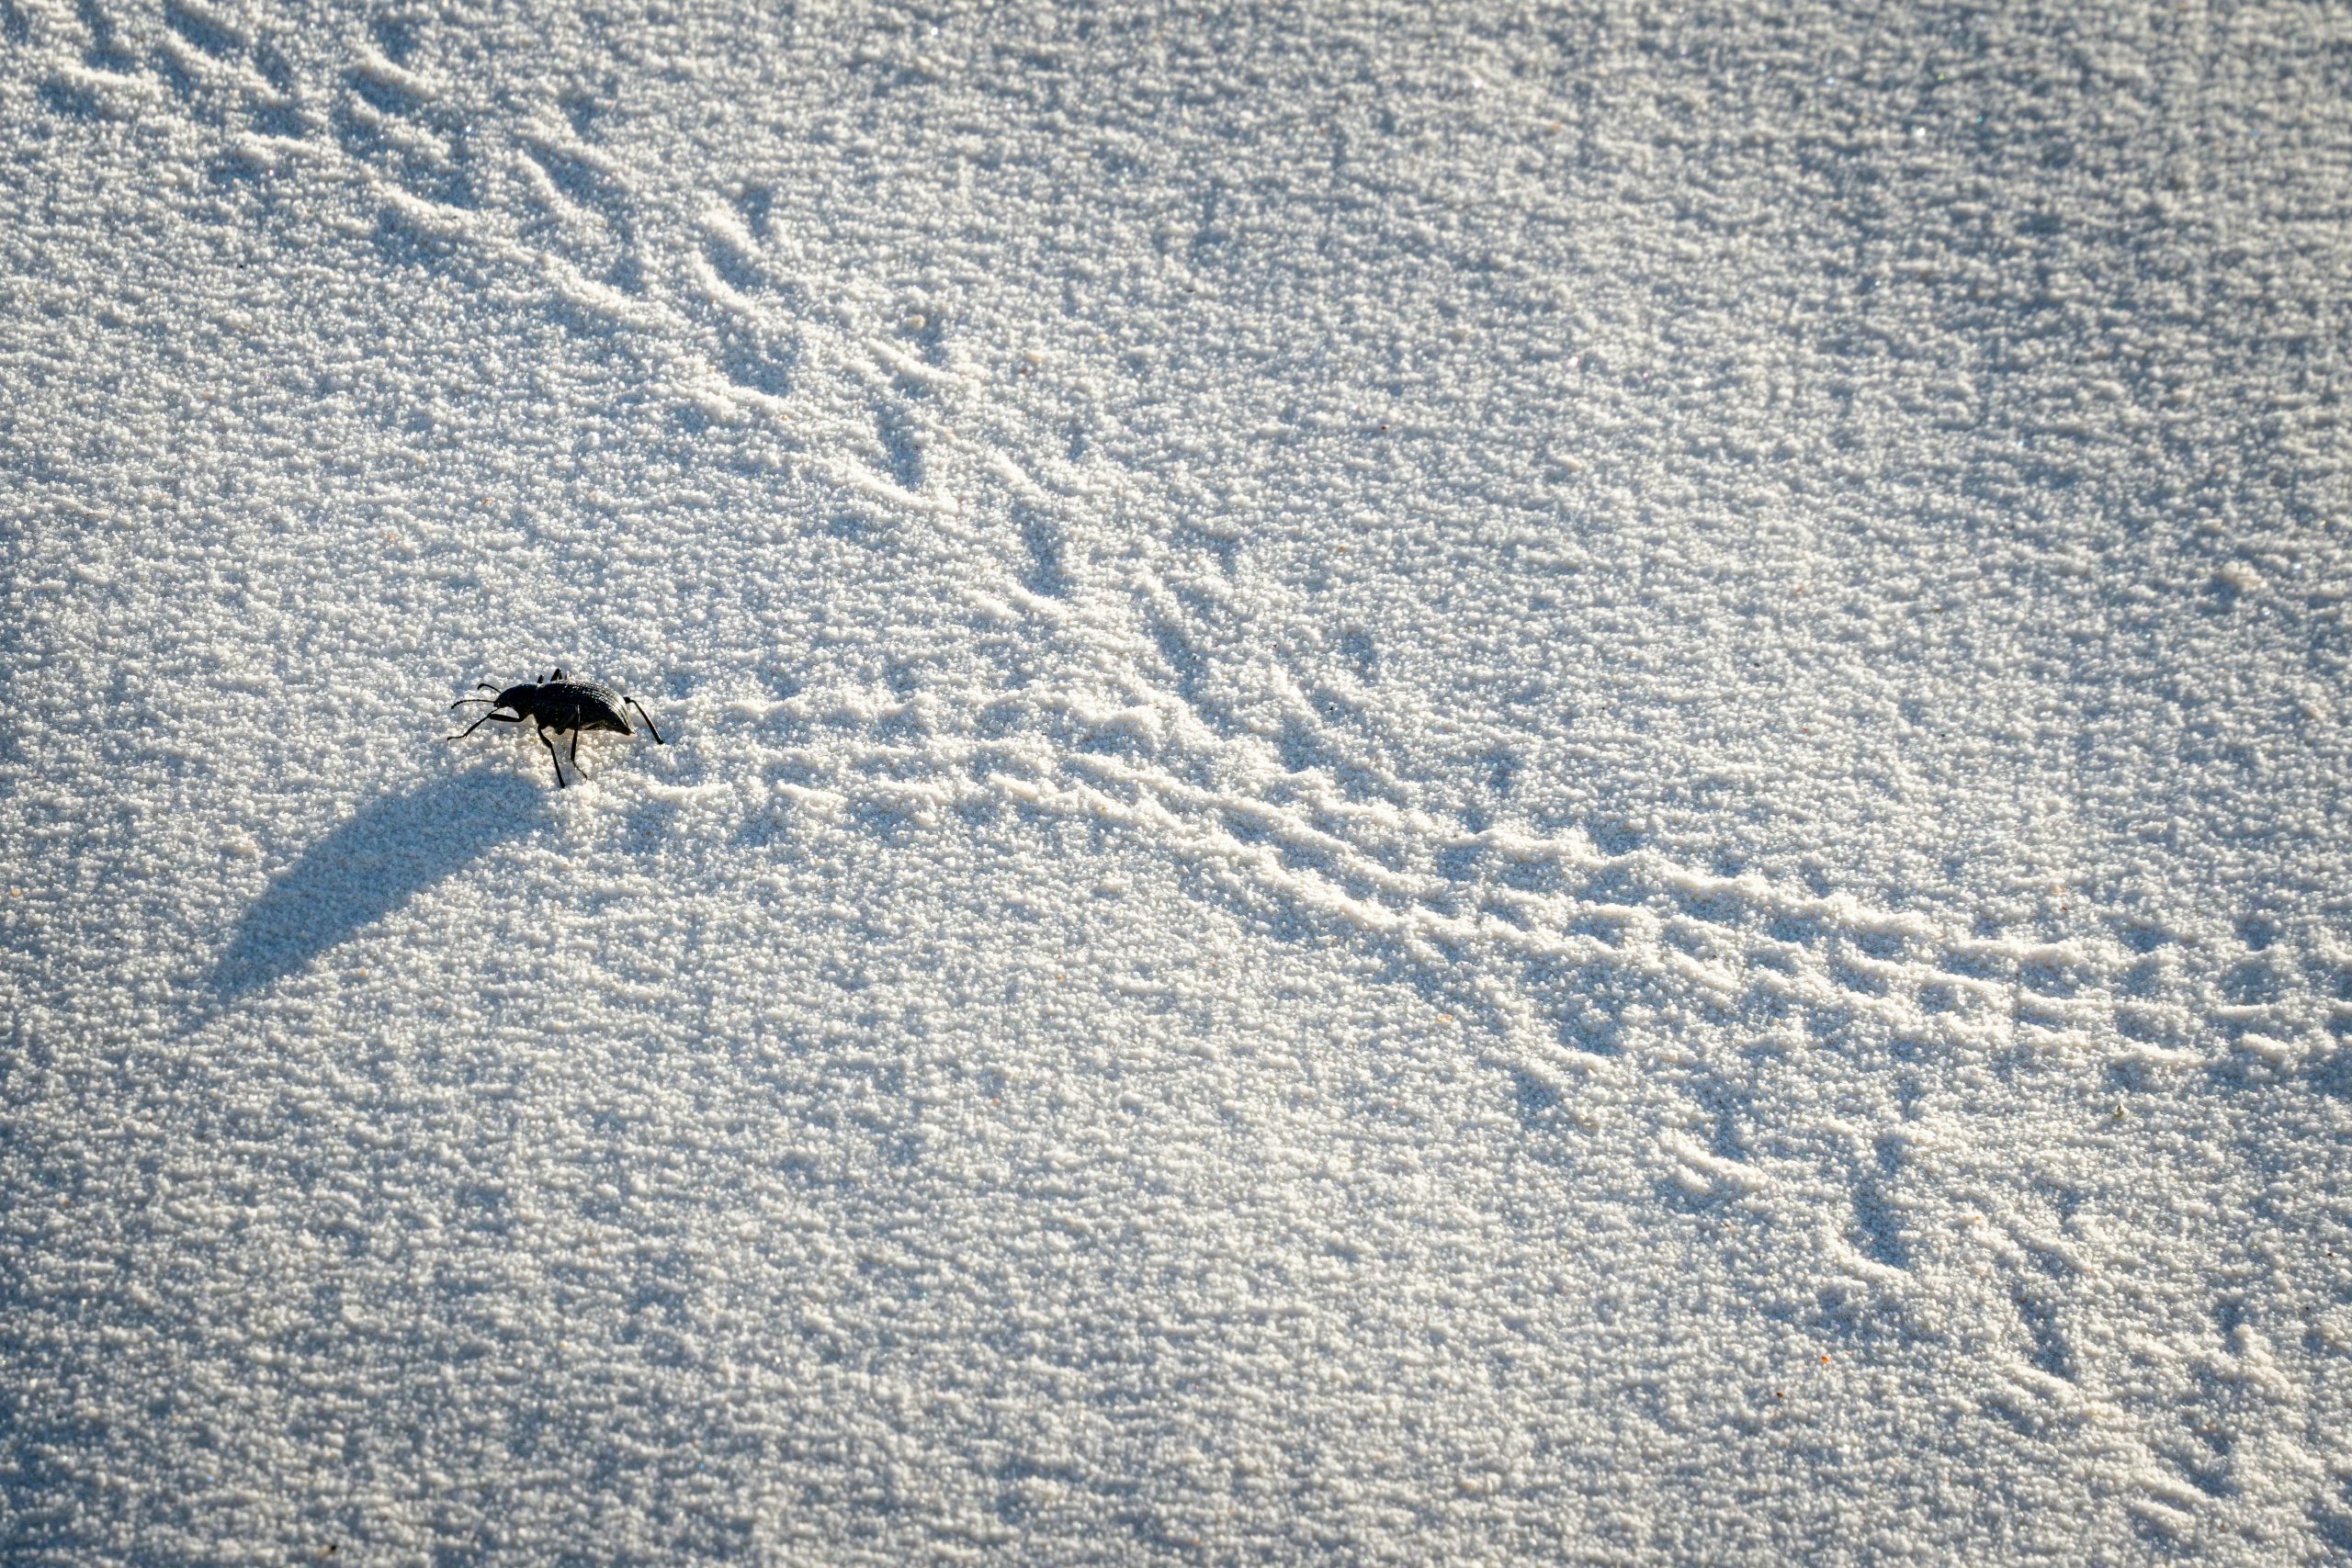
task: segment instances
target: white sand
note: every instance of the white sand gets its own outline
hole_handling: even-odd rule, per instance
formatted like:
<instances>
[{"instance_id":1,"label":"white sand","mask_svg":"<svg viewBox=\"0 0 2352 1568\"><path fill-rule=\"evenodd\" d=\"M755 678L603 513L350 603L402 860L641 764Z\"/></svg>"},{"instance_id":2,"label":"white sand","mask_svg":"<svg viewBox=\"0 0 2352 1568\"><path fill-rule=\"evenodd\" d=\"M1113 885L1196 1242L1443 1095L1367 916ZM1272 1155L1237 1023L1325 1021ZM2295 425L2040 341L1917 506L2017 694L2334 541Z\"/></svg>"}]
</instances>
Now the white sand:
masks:
<instances>
[{"instance_id":1,"label":"white sand","mask_svg":"<svg viewBox=\"0 0 2352 1568\"><path fill-rule=\"evenodd\" d=\"M1308 7L1272 15L695 4L503 9L0 0L0 1557L10 1562L2303 1562L2352 1553L2352 777L2346 749L2352 38L2337 7L1676 8L1620 21L1495 6ZM565 791L531 738L495 725L452 747L447 701L565 665L639 696L671 743L594 737Z\"/></svg>"}]
</instances>

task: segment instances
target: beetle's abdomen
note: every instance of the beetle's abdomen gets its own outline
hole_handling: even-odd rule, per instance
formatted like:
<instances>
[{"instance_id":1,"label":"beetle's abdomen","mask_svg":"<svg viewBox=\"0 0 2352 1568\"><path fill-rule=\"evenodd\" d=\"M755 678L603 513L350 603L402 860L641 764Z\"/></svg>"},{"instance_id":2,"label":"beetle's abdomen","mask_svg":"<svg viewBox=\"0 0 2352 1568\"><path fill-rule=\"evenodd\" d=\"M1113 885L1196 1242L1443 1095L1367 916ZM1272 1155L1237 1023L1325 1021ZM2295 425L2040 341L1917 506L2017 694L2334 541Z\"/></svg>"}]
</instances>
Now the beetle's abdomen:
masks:
<instances>
[{"instance_id":1,"label":"beetle's abdomen","mask_svg":"<svg viewBox=\"0 0 2352 1568\"><path fill-rule=\"evenodd\" d=\"M620 694L600 682L564 681L540 686L537 705L544 727L554 729L588 731L607 730L627 734L635 733L622 712Z\"/></svg>"}]
</instances>

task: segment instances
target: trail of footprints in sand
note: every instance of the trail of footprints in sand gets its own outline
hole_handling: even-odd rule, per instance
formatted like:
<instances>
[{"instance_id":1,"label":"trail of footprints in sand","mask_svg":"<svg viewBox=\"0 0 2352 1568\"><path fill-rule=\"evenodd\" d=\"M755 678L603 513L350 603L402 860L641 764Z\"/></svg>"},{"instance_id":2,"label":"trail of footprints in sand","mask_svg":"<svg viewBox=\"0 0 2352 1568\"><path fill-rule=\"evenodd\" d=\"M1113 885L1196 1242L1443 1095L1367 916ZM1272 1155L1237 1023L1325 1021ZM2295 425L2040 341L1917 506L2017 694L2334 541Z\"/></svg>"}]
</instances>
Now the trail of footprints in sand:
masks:
<instances>
[{"instance_id":1,"label":"trail of footprints in sand","mask_svg":"<svg viewBox=\"0 0 2352 1568\"><path fill-rule=\"evenodd\" d=\"M1006 810L1125 833L1193 864L1239 906L1303 938L1374 945L1471 1024L1463 1038L1497 1069L1532 1143L1558 1142L1565 1122L1604 1137L1627 1126L1578 1121L1595 1080L1643 1078L1643 1094L1689 1100L1690 1127L1662 1134L1647 1162L1668 1201L1702 1213L1736 1212L1751 1200L1774 1216L1773 1271L1849 1303L1823 1310L1825 1327L1842 1334L1880 1311L1960 1348L1975 1369L1979 1409L2017 1430L2096 1444L2131 1481L2121 1506L2135 1528L2158 1541L2193 1538L2233 1485L2226 1454L2265 1419L2215 1391L2263 1385L2265 1355L2222 1322L2204 1351L2164 1365L2129 1418L2082 1327L2083 1304L2115 1265L2067 1224L2087 1194L2019 1170L1966 1166L1926 1178L1938 1201L1917 1213L1905 1199L1916 1134L1893 1107L1826 1144L1817 1136L1759 1161L1739 1132L1708 1133L1736 1117L1724 1063L1692 1059L1679 1030L1694 1018L1735 1041L1771 1038L1773 1056L1803 1075L1805 1052L1838 1053L1847 1077L1896 1081L1939 1060L1996 1077L2018 1058L2086 1058L2121 1086L2211 1068L2237 1053L2284 1065L2316 1021L2306 1003L2215 1004L2199 990L2158 983L2170 937L2145 928L2044 941L1957 931L1933 919L1765 879L1698 871L1650 848L1604 849L1585 833L1484 828L1344 791L1324 769L1288 767L1274 739L1223 734L1178 694L1130 677L1125 705L1025 694L992 705L1002 736L943 733L953 702L837 706L820 697L705 702L705 718L754 770L747 831L776 819L851 832L920 833ZM1814 1179L1845 1192L1845 1214L1809 1237L1777 1229L1821 1200L1776 1201L1775 1181ZM1595 981L1631 975L1643 994L1637 1007L1594 1008L1584 995ZM2191 1037L2184 1024L2216 1004L2237 1041ZM804 744L762 744L779 728L799 732ZM715 790L742 803L741 784Z\"/></svg>"},{"instance_id":2,"label":"trail of footprints in sand","mask_svg":"<svg viewBox=\"0 0 2352 1568\"><path fill-rule=\"evenodd\" d=\"M597 145L605 110L592 93L560 95L519 118L458 100L447 84L465 79L464 29L383 17L354 32L346 63L324 84L301 79L255 13L174 2L152 8L76 0L0 0L0 45L51 113L75 119L139 122L167 114L208 139L202 161L215 192L264 191L288 168L325 164L357 182L377 207L374 237L390 250L433 265L468 265L481 287L516 294L583 334L622 341L702 419L762 418L780 452L874 501L923 513L953 511L925 481L930 424L920 407L942 370L917 345L892 344L888 295L856 277L800 277L765 256L766 196L755 187L711 200L678 234L668 212L642 202L619 164ZM866 412L862 425L829 412L842 400L793 400L794 389L808 378L846 378Z\"/></svg>"},{"instance_id":3,"label":"trail of footprints in sand","mask_svg":"<svg viewBox=\"0 0 2352 1568\"><path fill-rule=\"evenodd\" d=\"M1606 852L1579 831L1543 834L1498 825L1476 831L1428 811L1348 796L1320 771L1284 769L1271 740L1217 736L1175 696L1136 684L1133 706L1103 710L1070 701L1035 709L1031 731L1063 730L1062 739L933 739L895 747L879 739L847 752L790 748L772 754L783 798L833 811L861 801L884 805L919 824L980 799L1145 831L1239 886L1278 890L1280 906L1391 943L1419 964L1453 972L1470 953L1503 953L1560 974L1603 964L1634 966L1704 1009L1783 1012L1792 1009L1876 1020L1919 1043L1994 1045L2037 1034L2051 1045L2108 1038L2115 1011L2114 974L2132 952L2114 941L2080 937L2052 942L1955 933L1927 919L1761 879L1697 871L1647 848ZM1480 990L1475 974L1466 983L1515 1030L1529 1021L1507 990ZM2126 1058L2168 1064L2178 1053L2124 1043ZM723 713L752 718L791 704L729 704ZM1255 783L1210 784L1190 781L1206 774Z\"/></svg>"},{"instance_id":4,"label":"trail of footprints in sand","mask_svg":"<svg viewBox=\"0 0 2352 1568\"><path fill-rule=\"evenodd\" d=\"M1099 716L1099 734L1124 734L1126 758L1084 752L1009 762L993 787L1031 806L1151 826L1216 866L1261 878L1299 905L1418 953L1486 949L1566 964L1633 961L1702 1002L1764 994L1797 1007L1876 1017L1924 1041L1984 1041L1988 1030L2120 1035L2121 1055L2152 1068L2185 1065L2197 1052L2164 1005L2135 1006L2163 968L2161 931L2038 942L1968 935L1853 900L1693 871L1645 851L1607 854L1579 835L1541 838L1498 828L1473 835L1426 813L1350 798L1309 770L1284 766L1263 741L1221 734L1187 695L1182 608L1146 570L1114 616L1071 605L1058 515L1092 504L1076 485L1045 483L1006 448L962 433L929 403L962 386L931 333L881 324L882 290L853 278L811 283L772 264L765 194L739 190L697 215L697 243L665 284L628 181L590 141L599 113L592 99L558 100L524 125L498 128L448 104L424 67L431 42L422 24L378 19L331 89L300 81L253 16L175 0L149 10L82 0L0 0L0 39L60 115L137 118L173 102L217 134L216 179L249 179L289 158L341 158L380 199L383 220L512 264L525 287L626 335L684 398L717 418L764 417L795 455L852 491L925 517L945 547L976 549L1004 565L1003 581L970 595L980 615L1090 626L1135 704ZM2260 996L2212 999L2208 1017L2283 1057L2319 1026L2309 1007ZM1147 760L1164 746L1223 774L1274 783L1289 803L1204 789ZM816 374L847 377L866 393L867 423L845 427L793 389ZM1017 547L976 521L956 494L994 485L1009 492ZM1171 690L1136 671L1176 665ZM1301 701L1294 723L1311 733L1322 721ZM1442 852L1453 871L1419 868Z\"/></svg>"},{"instance_id":5,"label":"trail of footprints in sand","mask_svg":"<svg viewBox=\"0 0 2352 1568\"><path fill-rule=\"evenodd\" d=\"M1056 452L1016 461L1033 432L969 433L987 424L931 328L889 323L889 295L864 279L799 275L777 264L766 195L746 188L708 203L676 245L598 146L594 99L557 100L518 125L465 112L435 83L436 39L420 25L379 19L355 38L348 65L327 85L302 81L250 11L0 0L0 57L28 73L50 113L91 120L175 113L209 134L215 186L263 184L293 161L334 161L375 198L381 242L473 258L482 287L516 290L582 332L622 338L699 418L759 421L783 451L870 503L925 521L935 547L997 573L968 590L977 624L1075 633L1119 700L997 694L984 724L955 724L917 699L826 728L806 700L709 704L758 771L753 818L779 811L924 827L956 812L1010 810L1126 831L1192 863L1245 908L1326 939L1371 943L1476 1023L1532 1138L1574 1117L1587 1078L1631 1070L1690 1017L1730 1018L1795 1050L1851 1036L1896 1062L1914 1053L2091 1052L2125 1085L2247 1053L2282 1074L2306 1069L2352 1021L2352 955L2334 954L2331 987L2188 981L2170 932L2114 926L2053 942L1976 934L1841 895L1696 870L1646 847L1607 849L1584 833L1464 824L1340 784L1325 760L1348 749L1295 692L1285 738L1237 732L1197 701L1206 659L1189 641L1182 605L1146 565L1111 591L1081 593L1064 558L1074 519L1111 502ZM2080 1423L2096 1410L2067 1332L2071 1249L2020 1211L1984 1234L2015 1314L2007 1371L1984 1407L2018 1424ZM1916 1301L1914 1241L1900 1207L1905 1139L1888 1131L1838 1157L1834 1174L1851 1193L1850 1222L1825 1246L1829 1265L1870 1290ZM2154 1535L2182 1536L2223 1488L2209 1442L2183 1438L2140 1450L2133 1517ZM1659 1141L1661 1179L1692 1203L1736 1203L1768 1182L1736 1135L1709 1135L1696 1089L1690 1131ZM1598 976L1634 977L1642 1005L1596 1010L1587 995ZM761 744L778 720L809 737L808 744ZM817 378L849 398L795 395ZM959 501L993 490L994 511Z\"/></svg>"},{"instance_id":6,"label":"trail of footprints in sand","mask_svg":"<svg viewBox=\"0 0 2352 1568\"><path fill-rule=\"evenodd\" d=\"M808 278L775 265L766 194L754 187L710 202L694 221L695 242L668 267L622 172L593 143L601 112L593 96L557 99L522 124L501 126L452 104L434 78L437 38L426 23L379 18L355 36L351 62L327 88L300 80L254 14L174 0L152 9L80 0L0 0L0 38L54 113L133 119L173 105L216 135L215 179L249 180L291 158L341 159L378 198L388 229L465 246L506 266L503 278L630 341L684 401L717 418L763 417L796 457L860 495L924 517L944 545L1002 562L1003 581L971 593L981 616L1088 625L1136 702L1098 717L1129 756L1078 752L988 773L1000 792L1031 806L1151 826L1230 874L1258 877L1297 905L1414 952L1491 950L1562 965L1634 962L1701 1003L1766 995L1794 1007L1875 1017L1925 1042L1984 1041L1988 1032L2101 1033L2123 1058L2151 1069L2188 1065L2198 1049L2158 999L2165 934L2078 936L2050 943L1973 936L1849 899L1696 872L1645 851L1610 855L1577 834L1544 839L1498 828L1474 835L1430 815L1348 797L1312 770L1284 766L1266 742L1218 733L1185 691L1191 650L1176 598L1145 570L1113 615L1072 605L1059 516L1094 504L1077 484L1040 479L1056 460L1015 461L1009 448L958 431L981 420L944 417L963 379L939 351L937 331L883 322L884 290L855 278ZM2309 1009L2261 995L2204 1009L2234 1035L2287 1055L2318 1026ZM1225 774L1275 785L1288 803L1188 784L1148 755L1164 747ZM794 389L818 375L848 378L865 396L865 422L843 423ZM1016 541L978 522L956 494L995 486L1009 493ZM1300 733L1322 729L1310 705L1292 703ZM1136 672L1174 666L1170 690ZM1050 716L1067 730L1084 716Z\"/></svg>"}]
</instances>

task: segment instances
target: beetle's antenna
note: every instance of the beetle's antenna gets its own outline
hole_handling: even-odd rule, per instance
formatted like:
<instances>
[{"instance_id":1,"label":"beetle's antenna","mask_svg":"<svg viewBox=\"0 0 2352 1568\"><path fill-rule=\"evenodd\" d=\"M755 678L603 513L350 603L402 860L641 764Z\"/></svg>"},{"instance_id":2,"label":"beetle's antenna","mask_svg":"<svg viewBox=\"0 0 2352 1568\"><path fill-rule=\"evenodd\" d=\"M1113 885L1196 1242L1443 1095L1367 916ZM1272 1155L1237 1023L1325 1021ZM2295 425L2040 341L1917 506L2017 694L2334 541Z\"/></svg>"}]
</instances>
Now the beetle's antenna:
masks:
<instances>
[{"instance_id":1,"label":"beetle's antenna","mask_svg":"<svg viewBox=\"0 0 2352 1568\"><path fill-rule=\"evenodd\" d=\"M624 699L638 712L639 716L646 724L657 744L667 744L662 739L650 716L637 701L632 697Z\"/></svg>"},{"instance_id":2,"label":"beetle's antenna","mask_svg":"<svg viewBox=\"0 0 2352 1568\"><path fill-rule=\"evenodd\" d=\"M492 706L498 705L494 699L482 698L459 699L449 705L452 711L458 706L472 704L481 704Z\"/></svg>"},{"instance_id":3,"label":"beetle's antenna","mask_svg":"<svg viewBox=\"0 0 2352 1568\"><path fill-rule=\"evenodd\" d=\"M494 720L503 723L518 724L522 722L521 716L508 717L493 711L479 717L466 730L455 735L445 737L445 740L458 740L469 736L483 723Z\"/></svg>"},{"instance_id":4,"label":"beetle's antenna","mask_svg":"<svg viewBox=\"0 0 2352 1568\"><path fill-rule=\"evenodd\" d=\"M485 682L478 682L473 689L479 689L495 692L500 689L492 683Z\"/></svg>"}]
</instances>

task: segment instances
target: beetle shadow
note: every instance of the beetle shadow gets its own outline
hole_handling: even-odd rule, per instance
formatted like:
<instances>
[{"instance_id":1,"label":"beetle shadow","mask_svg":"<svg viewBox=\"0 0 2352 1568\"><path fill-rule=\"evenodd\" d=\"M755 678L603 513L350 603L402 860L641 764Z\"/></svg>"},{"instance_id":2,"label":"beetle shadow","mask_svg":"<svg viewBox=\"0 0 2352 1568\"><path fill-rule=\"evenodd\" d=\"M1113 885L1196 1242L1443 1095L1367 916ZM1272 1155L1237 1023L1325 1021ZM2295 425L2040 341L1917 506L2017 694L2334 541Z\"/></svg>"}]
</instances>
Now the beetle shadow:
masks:
<instances>
[{"instance_id":1,"label":"beetle shadow","mask_svg":"<svg viewBox=\"0 0 2352 1568\"><path fill-rule=\"evenodd\" d=\"M500 843L527 833L549 820L549 792L514 773L486 769L450 775L371 801L311 845L249 905L209 976L209 988L220 1000L232 1000L303 968L363 926L385 916Z\"/></svg>"}]
</instances>

